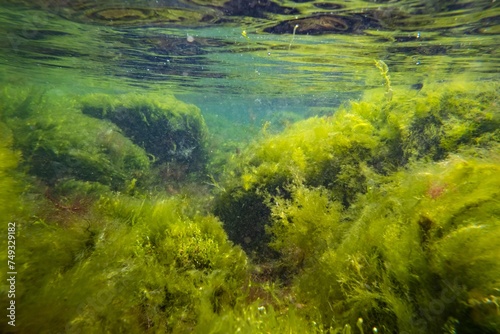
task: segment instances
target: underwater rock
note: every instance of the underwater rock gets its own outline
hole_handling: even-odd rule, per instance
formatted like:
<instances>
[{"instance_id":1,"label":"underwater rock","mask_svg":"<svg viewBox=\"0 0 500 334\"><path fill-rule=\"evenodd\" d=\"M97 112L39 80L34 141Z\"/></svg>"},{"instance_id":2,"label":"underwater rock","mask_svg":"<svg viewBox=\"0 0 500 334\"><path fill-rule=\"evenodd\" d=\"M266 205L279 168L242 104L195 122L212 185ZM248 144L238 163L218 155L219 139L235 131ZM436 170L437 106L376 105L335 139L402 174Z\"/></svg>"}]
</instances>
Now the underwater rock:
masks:
<instances>
[{"instance_id":1,"label":"underwater rock","mask_svg":"<svg viewBox=\"0 0 500 334\"><path fill-rule=\"evenodd\" d=\"M299 10L289 7L281 6L275 2L267 0L261 0L257 1L253 0L244 1L238 0L231 0L224 3L222 10L226 15L231 16L247 16L257 18L264 18L268 16L272 13L275 14L279 14L294 15L299 14Z\"/></svg>"},{"instance_id":2,"label":"underwater rock","mask_svg":"<svg viewBox=\"0 0 500 334\"><path fill-rule=\"evenodd\" d=\"M283 21L271 27L264 28L264 31L269 33L278 34L290 33L293 31L297 34L311 35L330 34L360 34L369 29L377 29L381 27L376 20L373 19L366 15L353 14L351 15L343 15L324 14L320 15L316 15L299 19L295 19L288 21Z\"/></svg>"},{"instance_id":3,"label":"underwater rock","mask_svg":"<svg viewBox=\"0 0 500 334\"><path fill-rule=\"evenodd\" d=\"M113 189L123 189L127 183L134 179L140 179L149 172L150 160L145 151L125 137L116 126L107 121L98 120L82 114L68 97L54 97L47 94L28 90L17 90L13 87L7 87L2 96L4 100L8 102L3 110L5 122L13 134L13 146L22 152L23 158L21 164L27 170L48 185L53 186L60 182L73 179L83 181L96 182L109 186Z\"/></svg>"},{"instance_id":4,"label":"underwater rock","mask_svg":"<svg viewBox=\"0 0 500 334\"><path fill-rule=\"evenodd\" d=\"M96 118L109 120L118 126L127 137L154 157L156 164L173 162L187 167L189 172L195 172L204 170L207 158L206 142L207 129L199 109L193 105L186 104L170 96L165 96L129 94L115 96L102 94L92 94L81 99L81 108L83 113Z\"/></svg>"}]
</instances>

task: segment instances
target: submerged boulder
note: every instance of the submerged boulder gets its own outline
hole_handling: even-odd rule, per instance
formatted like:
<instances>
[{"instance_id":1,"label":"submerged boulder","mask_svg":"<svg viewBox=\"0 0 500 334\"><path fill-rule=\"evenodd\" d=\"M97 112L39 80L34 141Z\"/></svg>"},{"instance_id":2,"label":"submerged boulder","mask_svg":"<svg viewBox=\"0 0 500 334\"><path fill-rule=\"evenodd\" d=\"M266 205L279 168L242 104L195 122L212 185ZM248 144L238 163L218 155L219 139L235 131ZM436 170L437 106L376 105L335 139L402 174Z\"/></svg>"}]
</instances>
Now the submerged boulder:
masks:
<instances>
[{"instance_id":1,"label":"submerged boulder","mask_svg":"<svg viewBox=\"0 0 500 334\"><path fill-rule=\"evenodd\" d=\"M150 160L146 152L121 133L120 129L108 121L102 121L82 114L75 106L72 100L66 96L56 96L31 90L19 90L9 87L4 92L2 97L6 104L2 111L5 123L12 130L14 147L22 152L22 167L48 185L53 186L62 182L73 180L96 182L118 190L126 188L129 183L142 178L149 172Z\"/></svg>"},{"instance_id":2,"label":"submerged boulder","mask_svg":"<svg viewBox=\"0 0 500 334\"><path fill-rule=\"evenodd\" d=\"M203 170L207 159L207 154L205 144L207 133L206 125L200 111L196 106L179 101L172 96L146 95L132 93L120 95L92 94L83 98L81 102L81 109L84 114L100 119L105 119L110 121L120 128L122 132L136 144L153 156L156 164L171 163L185 167L191 172Z\"/></svg>"}]
</instances>

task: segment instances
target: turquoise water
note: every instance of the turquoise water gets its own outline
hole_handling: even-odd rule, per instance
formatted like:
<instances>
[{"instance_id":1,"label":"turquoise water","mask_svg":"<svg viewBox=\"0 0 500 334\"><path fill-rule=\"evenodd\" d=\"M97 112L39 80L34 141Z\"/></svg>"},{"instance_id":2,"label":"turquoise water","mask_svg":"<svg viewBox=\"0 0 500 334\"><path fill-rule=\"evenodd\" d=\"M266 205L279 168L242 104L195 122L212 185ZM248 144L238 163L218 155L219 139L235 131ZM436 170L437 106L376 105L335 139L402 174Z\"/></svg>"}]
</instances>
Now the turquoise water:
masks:
<instances>
[{"instance_id":1,"label":"turquoise water","mask_svg":"<svg viewBox=\"0 0 500 334\"><path fill-rule=\"evenodd\" d=\"M141 1L133 3L80 1L75 3L56 1L7 1L2 7L0 22L2 33L1 69L3 81L43 85L73 92L149 90L172 92L182 99L194 102L207 114L217 114L242 122L248 121L249 108L260 119L267 119L271 113L282 111L299 112L311 106L334 107L347 99L357 98L363 91L379 87L383 84L372 62L381 59L389 66L393 86L418 84L426 82L444 82L458 75L464 76L464 80L488 80L496 78L499 70L498 51L498 2L490 1L351 1L347 2L295 1L226 1Z\"/></svg>"}]
</instances>

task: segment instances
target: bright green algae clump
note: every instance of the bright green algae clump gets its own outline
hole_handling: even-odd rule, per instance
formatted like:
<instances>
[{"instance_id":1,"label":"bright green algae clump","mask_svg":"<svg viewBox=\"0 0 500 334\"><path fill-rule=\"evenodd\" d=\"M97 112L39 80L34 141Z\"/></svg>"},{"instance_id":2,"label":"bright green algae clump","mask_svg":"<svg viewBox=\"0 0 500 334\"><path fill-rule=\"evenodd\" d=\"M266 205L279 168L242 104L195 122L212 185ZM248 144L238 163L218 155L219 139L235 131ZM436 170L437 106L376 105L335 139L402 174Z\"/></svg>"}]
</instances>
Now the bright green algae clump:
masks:
<instances>
[{"instance_id":1,"label":"bright green algae clump","mask_svg":"<svg viewBox=\"0 0 500 334\"><path fill-rule=\"evenodd\" d=\"M313 188L302 185L289 186L291 198L275 197L272 208L272 225L268 231L273 234L272 247L280 252L284 264L295 269L297 273L293 286L300 301L314 311L320 310L325 323L336 328L345 323L355 324L359 317L363 318L367 330L374 326L388 332L435 333L449 327L461 332L473 332L494 333L500 327L500 316L498 312L500 263L500 205L497 200L500 193L500 156L492 159L464 158L455 156L440 163L418 164L408 170L395 173L360 197L348 210L342 211L342 205L324 188Z\"/></svg>"},{"instance_id":2,"label":"bright green algae clump","mask_svg":"<svg viewBox=\"0 0 500 334\"><path fill-rule=\"evenodd\" d=\"M206 209L212 195L202 185L191 192L199 196L150 194L159 188L149 187L161 173L150 172L161 165L197 174L206 160L204 123L197 109L168 97L128 95L115 96L99 95L70 98L4 89L0 150L0 197L2 218L17 221L17 328L20 332L61 333L145 332L164 333L350 333L362 328L368 334L375 326L379 333L497 333L500 327L500 193L499 118L497 85L427 86L422 92L393 90L392 100L371 98L345 106L331 116L300 121L279 135L268 135L231 160L212 209L223 223ZM162 133L155 140L140 135L145 131ZM252 264L241 248L230 241L240 244L259 264ZM196 140L200 155L183 159L184 151L194 155ZM2 303L7 304L7 285L2 284ZM167 147L164 157L159 152L155 142Z\"/></svg>"},{"instance_id":3,"label":"bright green algae clump","mask_svg":"<svg viewBox=\"0 0 500 334\"><path fill-rule=\"evenodd\" d=\"M26 332L41 331L54 331L100 333L107 331L137 333L145 331L162 332L189 332L201 317L208 317L234 305L239 297L246 269L246 261L243 253L229 244L219 222L213 217L202 217L188 213L188 202L174 199L154 201L115 197L102 198L94 209L84 217L72 217L65 227L40 221L28 226L19 240L25 245L19 261L25 265L18 275L23 279L31 279L29 286L18 296L18 303L24 307L19 315L19 324ZM52 257L48 263L45 259L46 255Z\"/></svg>"},{"instance_id":4,"label":"bright green algae clump","mask_svg":"<svg viewBox=\"0 0 500 334\"><path fill-rule=\"evenodd\" d=\"M265 138L248 150L241 161L237 161L223 192L216 201L216 213L223 221L230 237L264 262L279 255L278 266L294 277L290 287L301 305L310 312L319 312L325 327L342 328L346 323L354 327L361 316L366 332L375 327L384 332L426 333L443 331L496 333L500 327L500 250L499 155L500 115L496 84L484 85L453 85L429 88L420 92L395 92L391 101L375 99L351 103L330 117L314 118L299 122L281 134Z\"/></svg>"},{"instance_id":5,"label":"bright green algae clump","mask_svg":"<svg viewBox=\"0 0 500 334\"><path fill-rule=\"evenodd\" d=\"M267 137L246 151L243 159L234 161L237 166L230 174L226 192L221 195L217 204L216 212L228 227L228 232L233 239L251 248L260 247L265 236L264 226L269 220L269 209L266 204L268 195L287 194L287 185L297 183L312 187L324 187L346 209L379 178L392 173L414 161L439 161L451 153L481 148L490 149L500 140L500 116L498 112L496 87L451 85L447 88L429 88L429 92L406 91L395 95L391 102L380 100L354 102L329 117L311 118L295 124L282 134Z\"/></svg>"}]
</instances>

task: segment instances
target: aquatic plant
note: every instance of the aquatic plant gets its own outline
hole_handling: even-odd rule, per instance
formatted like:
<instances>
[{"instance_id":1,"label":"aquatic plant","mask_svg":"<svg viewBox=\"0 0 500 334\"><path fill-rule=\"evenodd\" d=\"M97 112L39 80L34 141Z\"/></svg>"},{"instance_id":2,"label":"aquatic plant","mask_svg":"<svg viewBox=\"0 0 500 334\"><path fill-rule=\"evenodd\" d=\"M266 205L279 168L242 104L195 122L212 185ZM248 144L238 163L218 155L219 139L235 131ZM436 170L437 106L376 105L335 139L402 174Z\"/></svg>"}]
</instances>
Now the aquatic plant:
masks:
<instances>
[{"instance_id":1,"label":"aquatic plant","mask_svg":"<svg viewBox=\"0 0 500 334\"><path fill-rule=\"evenodd\" d=\"M12 149L12 134L4 123L0 123L0 225L4 232L4 237L0 242L0 246L3 250L0 254L0 259L7 270L8 261L15 261L15 240L16 234L6 232L16 232L15 218L20 215L23 210L23 204L19 197L22 191L22 184L19 175L21 174L15 171L20 158L20 154ZM0 302L4 305L10 306L10 301L6 298L13 293L9 293L10 287L6 269L0 274L0 291L1 293ZM6 326L7 321L3 321L1 326ZM15 238L8 237L10 234Z\"/></svg>"},{"instance_id":2,"label":"aquatic plant","mask_svg":"<svg viewBox=\"0 0 500 334\"><path fill-rule=\"evenodd\" d=\"M386 94L386 98L390 101L391 100L393 95L393 91L391 87L390 77L389 73L389 69L387 65L384 61L380 60L375 60L375 66L379 69L380 73L384 79L385 83Z\"/></svg>"},{"instance_id":3,"label":"aquatic plant","mask_svg":"<svg viewBox=\"0 0 500 334\"><path fill-rule=\"evenodd\" d=\"M181 199L168 199L146 200L109 194L101 199L86 216L74 218L63 225L41 219L25 225L18 236L19 242L27 246L20 249L19 259L24 264L19 274L19 295L15 298L24 307L18 311L19 328L23 331L73 331L96 332L121 330L129 332L185 332L197 325L199 316L212 317L232 309L239 298L244 298L243 290L247 271L246 258L242 251L229 243L220 224L214 217L191 214L188 201ZM48 255L51 259L50 264L42 259ZM33 319L32 314L42 315ZM53 307L47 308L49 302Z\"/></svg>"},{"instance_id":4,"label":"aquatic plant","mask_svg":"<svg viewBox=\"0 0 500 334\"><path fill-rule=\"evenodd\" d=\"M320 223L322 233L315 233L317 215L331 215L329 207L336 204L327 198L324 191L304 189L303 185L295 187L291 201L276 200L280 205L273 208L274 223L270 229L274 236L272 246L284 253L283 259L295 266L289 258L290 249L304 249L303 269L296 279L295 288L300 302L322 312L322 317L328 326L340 327L347 323L354 324L360 316L364 319L365 330L375 327L384 331L418 333L438 332L458 318L460 323L452 325L457 332L493 332L499 327L500 315L494 303L498 299L500 267L499 263L500 205L495 199L499 194L500 179L496 176L500 166L498 158L468 158L456 156L441 163L417 164L408 170L399 172L387 178L385 182L367 192L343 216L327 216ZM439 197L428 196L428 189L435 184L447 184ZM295 237L300 230L311 230L305 243ZM305 193L317 200L301 200Z\"/></svg>"},{"instance_id":5,"label":"aquatic plant","mask_svg":"<svg viewBox=\"0 0 500 334\"><path fill-rule=\"evenodd\" d=\"M19 162L20 157L19 152L12 151L12 134L5 124L0 122L0 216L2 220L2 226L12 218L19 206L16 200L15 200L21 191L19 181L16 181L16 175L15 170Z\"/></svg>"},{"instance_id":6,"label":"aquatic plant","mask_svg":"<svg viewBox=\"0 0 500 334\"><path fill-rule=\"evenodd\" d=\"M451 153L470 149L487 148L499 139L500 120L496 102L498 98L495 86L455 84L440 89L432 87L416 96L412 91L396 91L391 101L374 98L370 101L354 102L341 108L331 117L316 117L295 123L281 134L265 137L251 147L234 162L234 168L227 173L227 183L223 186L225 190L215 203L215 212L224 222L231 239L239 243L246 237L264 242L249 246L261 248L268 239L264 232L270 221L270 211L265 204L268 193L272 196L288 192L288 185L296 183L314 187L323 186L331 192L331 196L347 209L359 195L365 193L377 178L394 172L411 161L422 160L441 160ZM238 234L254 231L252 236ZM251 212L259 212L258 216ZM253 210L248 207L261 209Z\"/></svg>"}]
</instances>

